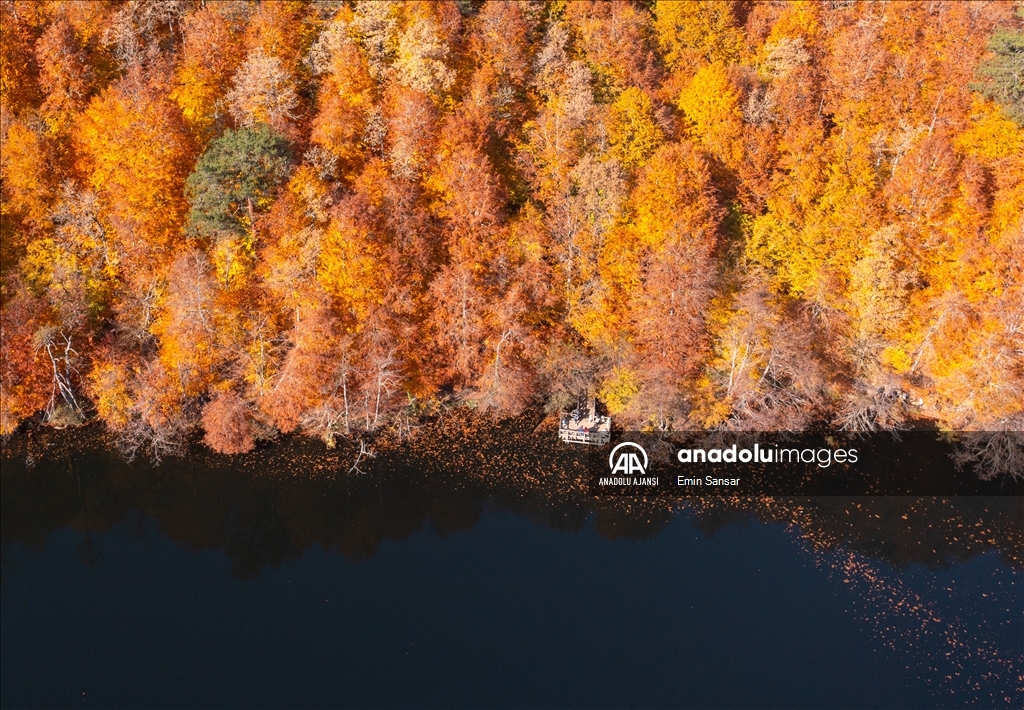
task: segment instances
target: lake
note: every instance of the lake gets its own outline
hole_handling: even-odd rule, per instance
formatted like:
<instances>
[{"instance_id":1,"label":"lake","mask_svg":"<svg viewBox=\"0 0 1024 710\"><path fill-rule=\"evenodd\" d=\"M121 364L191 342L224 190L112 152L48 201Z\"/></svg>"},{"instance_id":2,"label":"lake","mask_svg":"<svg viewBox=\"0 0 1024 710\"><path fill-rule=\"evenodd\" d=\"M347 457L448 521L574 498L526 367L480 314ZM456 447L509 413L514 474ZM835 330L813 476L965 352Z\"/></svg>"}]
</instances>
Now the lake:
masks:
<instances>
[{"instance_id":1,"label":"lake","mask_svg":"<svg viewBox=\"0 0 1024 710\"><path fill-rule=\"evenodd\" d=\"M473 465L473 453L389 452L347 474L349 452L296 438L232 460L198 449L185 460L124 463L93 430L16 437L5 446L2 477L2 668L0 702L5 707L903 707L1022 706L1024 658L1024 506L1020 497L870 497L688 501L598 500L573 484L572 452L547 453L512 437L487 464Z\"/></svg>"}]
</instances>

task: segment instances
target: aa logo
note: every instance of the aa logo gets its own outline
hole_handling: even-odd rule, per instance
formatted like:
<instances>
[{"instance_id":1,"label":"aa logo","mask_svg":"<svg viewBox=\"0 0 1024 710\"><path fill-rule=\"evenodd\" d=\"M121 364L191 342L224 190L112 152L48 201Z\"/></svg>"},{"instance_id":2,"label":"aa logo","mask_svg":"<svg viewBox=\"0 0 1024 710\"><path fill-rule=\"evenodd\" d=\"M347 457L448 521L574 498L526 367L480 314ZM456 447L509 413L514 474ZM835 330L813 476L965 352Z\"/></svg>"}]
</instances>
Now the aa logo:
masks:
<instances>
[{"instance_id":1,"label":"aa logo","mask_svg":"<svg viewBox=\"0 0 1024 710\"><path fill-rule=\"evenodd\" d=\"M635 476L645 476L648 459L645 449L634 442L622 442L613 448L609 457L609 463L612 475Z\"/></svg>"}]
</instances>

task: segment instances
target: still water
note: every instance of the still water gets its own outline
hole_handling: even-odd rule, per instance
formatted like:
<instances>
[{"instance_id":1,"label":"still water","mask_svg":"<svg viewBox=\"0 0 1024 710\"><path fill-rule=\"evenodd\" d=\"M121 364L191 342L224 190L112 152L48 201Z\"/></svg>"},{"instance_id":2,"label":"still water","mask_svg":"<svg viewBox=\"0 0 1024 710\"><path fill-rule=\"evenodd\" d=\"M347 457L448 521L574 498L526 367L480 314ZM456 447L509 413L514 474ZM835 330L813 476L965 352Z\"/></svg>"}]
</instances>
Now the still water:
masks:
<instances>
[{"instance_id":1,"label":"still water","mask_svg":"<svg viewBox=\"0 0 1024 710\"><path fill-rule=\"evenodd\" d=\"M338 475L343 456L299 440L231 462L201 453L187 461L126 465L93 441L14 442L5 449L2 484L2 666L0 701L4 707L662 707L1021 707L1024 652L1023 511L1020 498L835 498L644 505L596 501L556 483L558 474L524 486L522 471L504 477L471 471L464 461L377 462L363 474Z\"/></svg>"}]
</instances>

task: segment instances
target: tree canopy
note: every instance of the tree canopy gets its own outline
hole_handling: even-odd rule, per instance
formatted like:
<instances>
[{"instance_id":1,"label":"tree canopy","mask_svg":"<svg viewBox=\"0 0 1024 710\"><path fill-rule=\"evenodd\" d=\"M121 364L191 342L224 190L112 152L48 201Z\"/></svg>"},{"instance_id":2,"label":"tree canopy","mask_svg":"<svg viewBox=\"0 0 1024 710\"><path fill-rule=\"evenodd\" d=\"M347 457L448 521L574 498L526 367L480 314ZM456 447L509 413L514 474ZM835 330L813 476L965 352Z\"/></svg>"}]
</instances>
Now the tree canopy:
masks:
<instances>
[{"instance_id":1,"label":"tree canopy","mask_svg":"<svg viewBox=\"0 0 1024 710\"><path fill-rule=\"evenodd\" d=\"M282 431L300 430L328 441L373 431L408 434L417 417L457 405L500 415L535 406L557 411L588 391L600 395L622 426L650 429L899 429L923 418L944 429L1024 430L1024 93L1024 20L1014 2L649 1L229 2L120 3L0 0L0 266L3 270L0 363L0 434L34 416L55 426L99 418L130 452L174 453L193 431L218 451L241 452Z\"/></svg>"}]
</instances>

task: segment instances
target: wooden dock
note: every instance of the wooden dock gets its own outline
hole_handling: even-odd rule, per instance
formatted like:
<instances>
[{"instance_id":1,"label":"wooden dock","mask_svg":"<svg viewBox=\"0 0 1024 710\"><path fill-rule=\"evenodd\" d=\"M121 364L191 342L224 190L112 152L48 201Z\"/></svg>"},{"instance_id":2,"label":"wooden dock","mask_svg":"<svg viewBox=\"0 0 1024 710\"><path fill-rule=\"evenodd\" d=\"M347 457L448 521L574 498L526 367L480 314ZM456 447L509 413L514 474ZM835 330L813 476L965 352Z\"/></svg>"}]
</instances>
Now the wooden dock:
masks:
<instances>
[{"instance_id":1,"label":"wooden dock","mask_svg":"<svg viewBox=\"0 0 1024 710\"><path fill-rule=\"evenodd\" d=\"M611 417L598 415L596 411L596 401L592 398L586 407L580 407L570 412L564 413L560 416L559 437L562 441L568 443L594 445L604 445L610 443L611 433Z\"/></svg>"}]
</instances>

